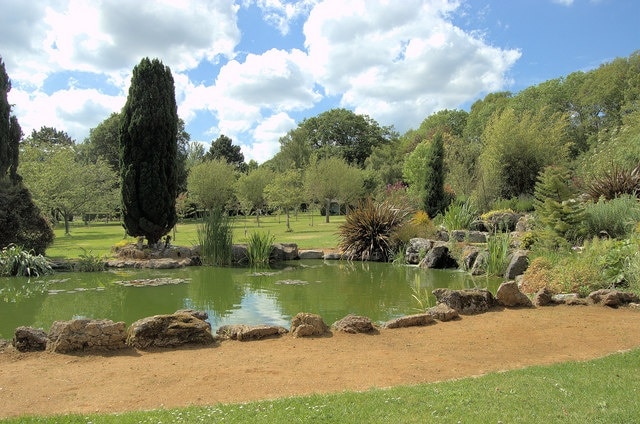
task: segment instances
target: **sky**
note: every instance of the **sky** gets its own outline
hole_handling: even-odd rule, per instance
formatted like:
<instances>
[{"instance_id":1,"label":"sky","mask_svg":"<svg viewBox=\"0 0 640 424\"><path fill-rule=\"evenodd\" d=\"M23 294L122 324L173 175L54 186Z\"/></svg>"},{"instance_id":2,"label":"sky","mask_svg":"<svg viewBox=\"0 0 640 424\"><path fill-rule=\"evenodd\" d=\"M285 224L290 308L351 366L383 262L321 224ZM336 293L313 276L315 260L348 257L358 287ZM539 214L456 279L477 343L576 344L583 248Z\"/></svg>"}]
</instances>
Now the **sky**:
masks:
<instances>
[{"instance_id":1,"label":"sky","mask_svg":"<svg viewBox=\"0 0 640 424\"><path fill-rule=\"evenodd\" d=\"M508 90L515 93L530 86L577 71L588 71L619 57L626 57L640 49L640 31L637 26L640 6L639 0L159 0L56 0L44 1L0 0L0 53L12 82L9 100L26 136L44 125L65 131L80 144L88 137L90 130L125 105L133 67L144 57L157 58L170 68L174 77L179 116L184 120L192 141L209 144L223 133L240 146L246 159L263 163L279 151L279 139L305 119L339 106L366 115L385 126L392 126L401 134L420 125L425 118L441 109L464 109L491 92Z\"/></svg>"}]
</instances>

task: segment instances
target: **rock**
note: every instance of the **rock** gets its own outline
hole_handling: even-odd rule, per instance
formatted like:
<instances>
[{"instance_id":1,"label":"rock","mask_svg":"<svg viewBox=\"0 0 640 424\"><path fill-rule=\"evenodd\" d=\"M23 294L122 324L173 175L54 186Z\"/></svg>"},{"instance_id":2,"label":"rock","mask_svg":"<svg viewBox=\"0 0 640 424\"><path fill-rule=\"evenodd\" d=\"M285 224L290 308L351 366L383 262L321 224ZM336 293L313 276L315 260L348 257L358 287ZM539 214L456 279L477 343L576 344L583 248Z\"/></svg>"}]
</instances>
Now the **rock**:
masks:
<instances>
[{"instance_id":1,"label":"rock","mask_svg":"<svg viewBox=\"0 0 640 424\"><path fill-rule=\"evenodd\" d=\"M453 230L449 232L449 239L453 241L462 242L466 240L467 232L463 230Z\"/></svg>"},{"instance_id":2,"label":"rock","mask_svg":"<svg viewBox=\"0 0 640 424\"><path fill-rule=\"evenodd\" d=\"M211 327L209 323L196 317L190 313L182 312L176 312L175 314L163 315L158 315L141 319L133 323L129 328L126 341L128 345L140 349L146 349L156 347L175 347L188 344L199 344L206 345L214 343L215 339L211 333Z\"/></svg>"},{"instance_id":3,"label":"rock","mask_svg":"<svg viewBox=\"0 0 640 424\"><path fill-rule=\"evenodd\" d=\"M444 303L438 303L435 307L429 308L427 312L435 319L444 322L450 321L459 318L459 315L458 311L452 308Z\"/></svg>"},{"instance_id":4,"label":"rock","mask_svg":"<svg viewBox=\"0 0 640 424\"><path fill-rule=\"evenodd\" d=\"M421 314L417 314L400 317L386 322L382 327L392 329L395 328L401 328L415 326L422 326L435 323L434 318L428 313L423 313Z\"/></svg>"},{"instance_id":5,"label":"rock","mask_svg":"<svg viewBox=\"0 0 640 424\"><path fill-rule=\"evenodd\" d=\"M547 287L542 287L534 296L533 303L537 306L541 307L546 306L553 304L552 293Z\"/></svg>"},{"instance_id":6,"label":"rock","mask_svg":"<svg viewBox=\"0 0 640 424\"><path fill-rule=\"evenodd\" d=\"M436 243L434 247L428 251L426 255L422 260L419 265L422 268L444 269L451 268L457 268L457 263L454 258L450 257L448 246L444 243Z\"/></svg>"},{"instance_id":7,"label":"rock","mask_svg":"<svg viewBox=\"0 0 640 424\"><path fill-rule=\"evenodd\" d=\"M340 260L343 258L343 254L339 252L326 252L324 255L323 259L326 260Z\"/></svg>"},{"instance_id":8,"label":"rock","mask_svg":"<svg viewBox=\"0 0 640 424\"><path fill-rule=\"evenodd\" d=\"M430 240L422 238L411 238L409 242L405 252L405 259L408 264L418 264L420 261L433 246L434 242Z\"/></svg>"},{"instance_id":9,"label":"rock","mask_svg":"<svg viewBox=\"0 0 640 424\"><path fill-rule=\"evenodd\" d=\"M488 257L488 251L484 250L478 253L471 269L471 275L482 275L486 273Z\"/></svg>"},{"instance_id":10,"label":"rock","mask_svg":"<svg viewBox=\"0 0 640 424\"><path fill-rule=\"evenodd\" d=\"M43 351L47 348L48 337L46 332L41 329L37 329L30 327L23 326L16 328L11 344L20 352L26 352Z\"/></svg>"},{"instance_id":11,"label":"rock","mask_svg":"<svg viewBox=\"0 0 640 424\"><path fill-rule=\"evenodd\" d=\"M338 321L337 321L332 325L332 329L339 331L353 334L360 333L372 333L376 330L371 320L367 317L359 316L350 314L345 317Z\"/></svg>"},{"instance_id":12,"label":"rock","mask_svg":"<svg viewBox=\"0 0 640 424\"><path fill-rule=\"evenodd\" d=\"M329 328L323 320L322 317L316 314L306 313L299 313L291 320L291 332L294 337L298 337L321 336L329 332Z\"/></svg>"},{"instance_id":13,"label":"rock","mask_svg":"<svg viewBox=\"0 0 640 424\"><path fill-rule=\"evenodd\" d=\"M235 264L244 264L248 263L248 250L247 245L234 244L232 247L232 262Z\"/></svg>"},{"instance_id":14,"label":"rock","mask_svg":"<svg viewBox=\"0 0 640 424\"><path fill-rule=\"evenodd\" d=\"M511 259L507 268L505 272L505 279L512 280L518 276L524 274L529 265L529 260L527 252L523 250L517 250L511 255Z\"/></svg>"},{"instance_id":15,"label":"rock","mask_svg":"<svg viewBox=\"0 0 640 424\"><path fill-rule=\"evenodd\" d=\"M445 229L442 227L436 231L435 237L437 241L446 242L448 242L450 238L449 239L449 234L446 229Z\"/></svg>"},{"instance_id":16,"label":"rock","mask_svg":"<svg viewBox=\"0 0 640 424\"><path fill-rule=\"evenodd\" d=\"M288 261L298 259L298 248L297 244L293 243L277 243L272 246L272 249L270 259L275 262Z\"/></svg>"},{"instance_id":17,"label":"rock","mask_svg":"<svg viewBox=\"0 0 640 424\"><path fill-rule=\"evenodd\" d=\"M589 294L588 298L596 304L600 304L614 308L626 305L630 303L636 303L640 302L640 298L634 293L608 289L600 289Z\"/></svg>"},{"instance_id":18,"label":"rock","mask_svg":"<svg viewBox=\"0 0 640 424\"><path fill-rule=\"evenodd\" d=\"M182 313L186 313L191 315L200 320L205 321L209 318L208 313L204 311L200 311L192 309L181 309L175 312L177 314Z\"/></svg>"},{"instance_id":19,"label":"rock","mask_svg":"<svg viewBox=\"0 0 640 424\"><path fill-rule=\"evenodd\" d=\"M469 231L467 234L467 242L472 243L486 243L487 241L487 233L482 231Z\"/></svg>"},{"instance_id":20,"label":"rock","mask_svg":"<svg viewBox=\"0 0 640 424\"><path fill-rule=\"evenodd\" d=\"M472 270L480 251L478 248L470 246L466 246L463 251L462 256L463 266L465 270L470 271Z\"/></svg>"},{"instance_id":21,"label":"rock","mask_svg":"<svg viewBox=\"0 0 640 424\"><path fill-rule=\"evenodd\" d=\"M299 259L323 259L325 253L321 250L300 250L298 254Z\"/></svg>"},{"instance_id":22,"label":"rock","mask_svg":"<svg viewBox=\"0 0 640 424\"><path fill-rule=\"evenodd\" d=\"M491 213L486 219L487 225L491 231L504 232L511 232L516 230L516 226L522 214L510 211L500 211Z\"/></svg>"},{"instance_id":23,"label":"rock","mask_svg":"<svg viewBox=\"0 0 640 424\"><path fill-rule=\"evenodd\" d=\"M533 307L531 300L519 290L517 283L514 281L508 281L510 282L505 282L500 285L496 293L496 299L499 304L508 307Z\"/></svg>"},{"instance_id":24,"label":"rock","mask_svg":"<svg viewBox=\"0 0 640 424\"><path fill-rule=\"evenodd\" d=\"M475 220L470 224L469 229L472 231L477 231L485 233L490 231L490 229L486 221L480 220Z\"/></svg>"},{"instance_id":25,"label":"rock","mask_svg":"<svg viewBox=\"0 0 640 424\"><path fill-rule=\"evenodd\" d=\"M49 341L47 345L47 350L52 352L61 353L66 353L84 351L93 351L114 350L126 348L126 327L124 322L115 322L107 320L77 319L79 320L61 321L55 321L50 328L48 336Z\"/></svg>"},{"instance_id":26,"label":"rock","mask_svg":"<svg viewBox=\"0 0 640 424\"><path fill-rule=\"evenodd\" d=\"M279 336L288 332L286 328L280 326L264 325L256 325L252 326L239 324L237 325L224 325L219 328L216 333L224 338L241 341L256 340L274 336Z\"/></svg>"},{"instance_id":27,"label":"rock","mask_svg":"<svg viewBox=\"0 0 640 424\"><path fill-rule=\"evenodd\" d=\"M446 304L463 315L477 314L486 312L495 307L497 302L489 290L479 289L451 290L449 289L439 288L432 291L438 302Z\"/></svg>"},{"instance_id":28,"label":"rock","mask_svg":"<svg viewBox=\"0 0 640 424\"><path fill-rule=\"evenodd\" d=\"M182 268L191 265L191 259L189 258L176 259L170 258L159 258L157 259L152 259L148 260L145 267L152 269L173 269Z\"/></svg>"}]
</instances>

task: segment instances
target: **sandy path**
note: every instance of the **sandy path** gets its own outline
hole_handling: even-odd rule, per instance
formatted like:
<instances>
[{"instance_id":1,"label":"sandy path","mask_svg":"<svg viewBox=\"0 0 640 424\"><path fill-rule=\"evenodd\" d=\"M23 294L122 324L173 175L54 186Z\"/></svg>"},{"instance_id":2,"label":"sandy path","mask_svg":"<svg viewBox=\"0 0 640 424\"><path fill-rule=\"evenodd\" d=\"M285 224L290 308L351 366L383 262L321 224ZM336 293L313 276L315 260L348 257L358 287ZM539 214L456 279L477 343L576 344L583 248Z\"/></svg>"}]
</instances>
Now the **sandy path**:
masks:
<instances>
[{"instance_id":1,"label":"sandy path","mask_svg":"<svg viewBox=\"0 0 640 424\"><path fill-rule=\"evenodd\" d=\"M0 417L28 414L47 414L121 411L225 402L237 402L315 393L324 393L438 381L540 364L589 359L640 346L640 310L558 306L545 308L503 310L419 328L383 330L378 335L353 335L337 333L330 337L310 339L295 339L287 335L280 338L249 342L226 341L214 347L142 352L133 350L107 355L65 355L45 353L18 353L10 347L0 354Z\"/></svg>"}]
</instances>

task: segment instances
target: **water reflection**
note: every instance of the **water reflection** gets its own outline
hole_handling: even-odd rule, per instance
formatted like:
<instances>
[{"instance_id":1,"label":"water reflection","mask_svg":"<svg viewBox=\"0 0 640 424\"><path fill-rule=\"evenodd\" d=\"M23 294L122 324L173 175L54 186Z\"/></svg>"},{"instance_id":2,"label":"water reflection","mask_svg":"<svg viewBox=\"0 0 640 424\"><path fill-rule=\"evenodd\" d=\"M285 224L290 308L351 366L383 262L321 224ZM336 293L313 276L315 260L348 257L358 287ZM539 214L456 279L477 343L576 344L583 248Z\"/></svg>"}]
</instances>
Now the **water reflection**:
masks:
<instances>
[{"instance_id":1,"label":"water reflection","mask_svg":"<svg viewBox=\"0 0 640 424\"><path fill-rule=\"evenodd\" d=\"M176 270L120 270L98 273L63 273L40 279L0 278L0 338L11 338L16 327L24 325L48 329L53 321L82 317L123 321L128 324L147 316L170 313L183 308L189 308L206 311L214 330L221 325L238 323L253 324L273 324L288 327L292 317L299 312L319 313L328 325L350 313L367 316L379 323L403 314L415 313L416 302L412 297L412 286L417 285L430 291L437 287L465 288L472 287L487 287L494 291L500 281L495 279L473 278L467 273L455 271L424 270L416 267L364 262L330 261L296 261L268 271L237 268L194 267ZM126 287L115 283L119 281L148 278L184 278L185 283L154 287Z\"/></svg>"}]
</instances>

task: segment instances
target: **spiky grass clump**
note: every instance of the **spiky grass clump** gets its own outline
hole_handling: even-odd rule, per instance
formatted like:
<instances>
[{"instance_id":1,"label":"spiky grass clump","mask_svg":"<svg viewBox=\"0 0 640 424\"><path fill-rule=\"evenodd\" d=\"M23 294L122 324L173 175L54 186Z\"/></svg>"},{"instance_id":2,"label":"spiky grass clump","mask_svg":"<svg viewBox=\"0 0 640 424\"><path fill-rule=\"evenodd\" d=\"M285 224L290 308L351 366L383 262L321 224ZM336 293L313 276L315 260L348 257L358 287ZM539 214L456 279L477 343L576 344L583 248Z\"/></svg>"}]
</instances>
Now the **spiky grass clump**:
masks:
<instances>
[{"instance_id":1,"label":"spiky grass clump","mask_svg":"<svg viewBox=\"0 0 640 424\"><path fill-rule=\"evenodd\" d=\"M464 202L457 201L450 204L447 208L443 216L442 224L450 231L453 230L465 230L469 228L478 215L476 211L468 200Z\"/></svg>"},{"instance_id":2,"label":"spiky grass clump","mask_svg":"<svg viewBox=\"0 0 640 424\"><path fill-rule=\"evenodd\" d=\"M0 276L18 276L37 277L41 275L49 274L53 272L51 267L43 255L36 255L16 245L10 245L0 250Z\"/></svg>"},{"instance_id":3,"label":"spiky grass clump","mask_svg":"<svg viewBox=\"0 0 640 424\"><path fill-rule=\"evenodd\" d=\"M231 264L232 260L232 228L230 220L228 216L220 207L211 211L204 219L202 223L197 230L198 238L201 249L201 259L204 264L218 266L227 266Z\"/></svg>"},{"instance_id":4,"label":"spiky grass clump","mask_svg":"<svg viewBox=\"0 0 640 424\"><path fill-rule=\"evenodd\" d=\"M344 223L339 228L339 248L351 259L388 261L392 257L398 243L396 232L405 222L408 214L406 210L396 208L387 202L376 203L370 198L359 204L357 208L347 215Z\"/></svg>"},{"instance_id":5,"label":"spiky grass clump","mask_svg":"<svg viewBox=\"0 0 640 424\"><path fill-rule=\"evenodd\" d=\"M254 232L249 235L247 246L247 253L249 265L252 267L269 267L270 259L273 248L273 244L275 237L268 232Z\"/></svg>"},{"instance_id":6,"label":"spiky grass clump","mask_svg":"<svg viewBox=\"0 0 640 424\"><path fill-rule=\"evenodd\" d=\"M507 263L510 241L510 233L495 233L488 238L487 243L488 254L487 261L487 274L502 276L508 264Z\"/></svg>"},{"instance_id":7,"label":"spiky grass clump","mask_svg":"<svg viewBox=\"0 0 640 424\"><path fill-rule=\"evenodd\" d=\"M587 184L586 191L587 195L592 199L596 201L601 198L610 200L625 194L634 196L638 196L640 192L640 164L632 169L625 169L614 165L610 170L595 178Z\"/></svg>"}]
</instances>

